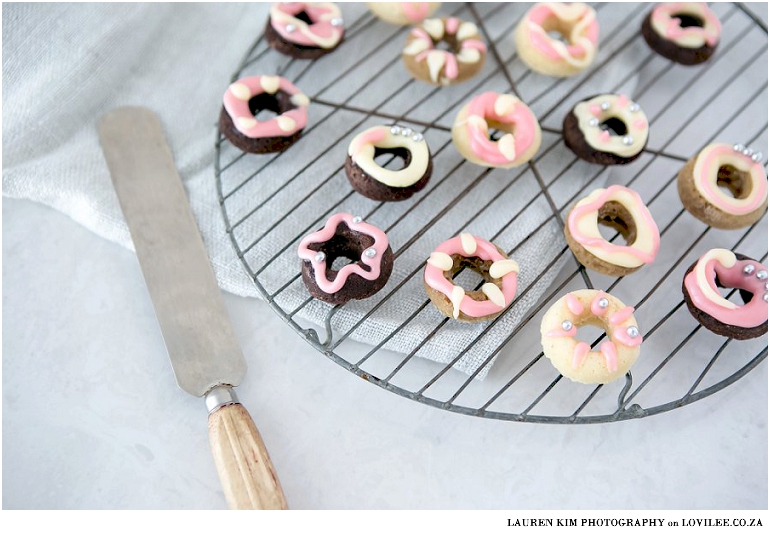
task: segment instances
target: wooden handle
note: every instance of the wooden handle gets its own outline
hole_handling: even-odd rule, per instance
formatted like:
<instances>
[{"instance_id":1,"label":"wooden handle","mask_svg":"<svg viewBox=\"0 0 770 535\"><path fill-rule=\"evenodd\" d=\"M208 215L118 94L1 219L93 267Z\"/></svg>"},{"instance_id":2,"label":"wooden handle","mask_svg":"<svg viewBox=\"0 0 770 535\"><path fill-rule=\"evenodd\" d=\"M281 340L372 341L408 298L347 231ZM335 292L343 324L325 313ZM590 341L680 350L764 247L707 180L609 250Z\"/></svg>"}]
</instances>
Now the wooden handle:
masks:
<instances>
[{"instance_id":1,"label":"wooden handle","mask_svg":"<svg viewBox=\"0 0 770 535\"><path fill-rule=\"evenodd\" d=\"M208 424L211 448L217 469L228 504L231 509L288 509L285 497L264 443L249 413L240 403L222 406L209 415Z\"/></svg>"}]
</instances>

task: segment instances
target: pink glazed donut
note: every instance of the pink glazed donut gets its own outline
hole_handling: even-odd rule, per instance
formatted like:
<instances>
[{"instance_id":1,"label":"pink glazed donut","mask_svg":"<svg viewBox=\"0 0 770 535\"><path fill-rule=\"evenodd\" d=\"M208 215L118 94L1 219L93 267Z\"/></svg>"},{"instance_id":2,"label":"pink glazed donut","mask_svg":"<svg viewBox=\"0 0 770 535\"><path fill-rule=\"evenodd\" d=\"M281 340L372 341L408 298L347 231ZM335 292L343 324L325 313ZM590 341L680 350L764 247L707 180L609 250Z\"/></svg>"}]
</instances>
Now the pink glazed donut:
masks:
<instances>
[{"instance_id":1,"label":"pink glazed donut","mask_svg":"<svg viewBox=\"0 0 770 535\"><path fill-rule=\"evenodd\" d=\"M541 131L540 126L533 112L523 102L513 95L496 93L490 91L476 96L462 108L456 117L452 129L452 137L457 150L470 162L487 167L511 168L524 164L535 155L541 145ZM504 134L496 140L490 139L490 129L496 129Z\"/></svg>"}]
</instances>

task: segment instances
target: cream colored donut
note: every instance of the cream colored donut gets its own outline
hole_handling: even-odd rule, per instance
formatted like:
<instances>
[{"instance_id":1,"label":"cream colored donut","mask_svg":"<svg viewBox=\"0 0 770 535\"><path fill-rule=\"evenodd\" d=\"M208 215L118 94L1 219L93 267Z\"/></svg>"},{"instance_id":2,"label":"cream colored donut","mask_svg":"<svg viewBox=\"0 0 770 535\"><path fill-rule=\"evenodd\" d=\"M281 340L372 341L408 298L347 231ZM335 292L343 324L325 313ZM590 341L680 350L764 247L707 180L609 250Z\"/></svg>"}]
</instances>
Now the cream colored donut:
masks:
<instances>
[{"instance_id":1,"label":"cream colored donut","mask_svg":"<svg viewBox=\"0 0 770 535\"><path fill-rule=\"evenodd\" d=\"M539 3L530 9L517 25L514 33L518 56L532 69L543 74L558 77L572 76L586 69L594 60L597 50L599 30L595 10L583 3ZM558 32L568 41L568 45L548 34L553 31Z\"/></svg>"},{"instance_id":2,"label":"cream colored donut","mask_svg":"<svg viewBox=\"0 0 770 535\"><path fill-rule=\"evenodd\" d=\"M637 360L643 339L633 314L633 307L627 306L615 297L600 290L584 289L566 294L551 306L544 316L541 325L541 340L544 354L562 375L574 381L589 384L604 384L623 377ZM575 339L578 329L585 325L592 325L603 329L607 335L607 339L601 342L595 351L588 343Z\"/></svg>"},{"instance_id":3,"label":"cream colored donut","mask_svg":"<svg viewBox=\"0 0 770 535\"><path fill-rule=\"evenodd\" d=\"M377 17L386 22L399 25L411 25L420 23L426 18L430 16L438 9L441 4L440 2L366 2L367 6Z\"/></svg>"}]
</instances>

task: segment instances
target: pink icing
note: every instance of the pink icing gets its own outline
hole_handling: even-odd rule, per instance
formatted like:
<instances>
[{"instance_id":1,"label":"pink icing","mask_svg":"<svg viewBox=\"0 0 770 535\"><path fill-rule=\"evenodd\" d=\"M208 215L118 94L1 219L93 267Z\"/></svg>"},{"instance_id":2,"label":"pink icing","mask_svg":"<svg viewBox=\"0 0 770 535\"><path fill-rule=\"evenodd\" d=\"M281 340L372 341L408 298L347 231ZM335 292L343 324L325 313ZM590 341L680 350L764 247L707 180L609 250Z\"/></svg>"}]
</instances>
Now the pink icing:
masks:
<instances>
[{"instance_id":1,"label":"pink icing","mask_svg":"<svg viewBox=\"0 0 770 535\"><path fill-rule=\"evenodd\" d=\"M376 144L384 139L386 135L386 131L382 129L376 129L357 136L353 141L350 148L350 153L354 161L363 145Z\"/></svg>"},{"instance_id":2,"label":"pink icing","mask_svg":"<svg viewBox=\"0 0 770 535\"><path fill-rule=\"evenodd\" d=\"M455 55L447 51L433 49L429 49L420 53L415 56L415 61L419 62L422 61L431 53L439 52L444 55L445 59L444 64L444 74L446 78L451 79L457 78L459 70Z\"/></svg>"},{"instance_id":3,"label":"pink icing","mask_svg":"<svg viewBox=\"0 0 770 535\"><path fill-rule=\"evenodd\" d=\"M555 41L546 32L536 32L529 32L529 36L530 42L542 52L549 59L557 61L563 59L554 45ZM551 7L546 3L535 5L527 15L531 23L541 27L548 18L557 16ZM598 41L598 22L594 19L586 28L585 37L595 46ZM566 47L568 54L572 57L580 57L586 54L585 48L579 44L571 44Z\"/></svg>"},{"instance_id":4,"label":"pink icing","mask_svg":"<svg viewBox=\"0 0 770 535\"><path fill-rule=\"evenodd\" d=\"M576 344L573 355L572 366L573 369L578 369L583 363L585 359L590 352L591 348L587 343L581 341Z\"/></svg>"},{"instance_id":5,"label":"pink icing","mask_svg":"<svg viewBox=\"0 0 770 535\"><path fill-rule=\"evenodd\" d=\"M592 313L597 316L601 316L607 312L607 308L602 308L599 306L599 302L602 298L606 298L605 292L600 291L594 298L591 302L590 308Z\"/></svg>"},{"instance_id":6,"label":"pink icing","mask_svg":"<svg viewBox=\"0 0 770 535\"><path fill-rule=\"evenodd\" d=\"M639 346L643 342L643 338L641 334L634 337L630 336L625 328L621 327L616 327L612 332L614 339L620 342L624 345L631 347Z\"/></svg>"},{"instance_id":7,"label":"pink icing","mask_svg":"<svg viewBox=\"0 0 770 535\"><path fill-rule=\"evenodd\" d=\"M684 3L671 3L667 4L660 4L653 9L652 17L658 21L663 22L666 28L666 37L671 40L674 40L684 36L701 34L708 45L712 47L717 44L721 31L721 23L711 10L705 4L701 4L702 8L700 14L704 17L706 24L710 29L698 27L692 27L682 28L680 24L680 19L672 16L682 12L685 7Z\"/></svg>"},{"instance_id":8,"label":"pink icing","mask_svg":"<svg viewBox=\"0 0 770 535\"><path fill-rule=\"evenodd\" d=\"M301 259L312 264L317 285L325 293L332 294L342 289L351 275L355 274L367 280L376 280L380 274L383 253L388 249L388 239L384 232L378 228L362 221L354 223L352 214L344 213L338 213L329 218L322 229L309 235L302 239L299 245L298 254ZM348 264L341 268L331 282L326 277L326 259L320 260L316 259L317 252L309 249L309 245L324 243L333 237L338 226L344 223L353 231L370 236L374 239L374 243L371 247L376 251L376 255L371 258L362 254L360 261ZM367 270L361 264L367 265Z\"/></svg>"},{"instance_id":9,"label":"pink icing","mask_svg":"<svg viewBox=\"0 0 770 535\"><path fill-rule=\"evenodd\" d=\"M634 311L634 307L628 306L621 310L612 314L609 319L610 324L615 325L625 322L632 315Z\"/></svg>"},{"instance_id":10,"label":"pink icing","mask_svg":"<svg viewBox=\"0 0 770 535\"><path fill-rule=\"evenodd\" d=\"M307 122L307 106L299 106L267 121L258 121L252 128L245 128L240 125L238 119L242 118L253 119L254 115L250 112L248 100L238 99L229 87L222 98L225 109L231 118L236 129L244 135L250 138L279 137L285 137L293 134L303 129ZM240 79L232 85L241 84L247 87L250 93L250 98L265 92L261 84L262 76L251 76ZM285 78L279 77L279 89L291 95L302 94L300 90ZM281 129L278 121L280 117L287 117L295 121L295 127L288 131Z\"/></svg>"},{"instance_id":11,"label":"pink icing","mask_svg":"<svg viewBox=\"0 0 770 535\"><path fill-rule=\"evenodd\" d=\"M703 290L698 284L694 269L685 276L684 283L691 300L696 307L721 322L726 324L744 328L752 328L768 321L768 304L764 301L763 296L768 291L765 287L766 280L761 280L755 276L760 270L767 271L767 267L752 260L737 261L732 268L726 268L716 259L710 259L705 266L705 271L709 285L714 292L721 295L716 285L717 276L722 285L729 288L738 288L753 293L753 297L748 303L733 309L719 305L706 297ZM748 265L754 266L755 270L752 274L746 275L742 270Z\"/></svg>"},{"instance_id":12,"label":"pink icing","mask_svg":"<svg viewBox=\"0 0 770 535\"><path fill-rule=\"evenodd\" d=\"M599 140L607 144L610 140L611 136L609 132L610 131L604 130L599 135Z\"/></svg>"},{"instance_id":13,"label":"pink icing","mask_svg":"<svg viewBox=\"0 0 770 535\"><path fill-rule=\"evenodd\" d=\"M334 12L330 7L311 3L303 3L299 2L283 3L279 2L275 4L278 9L289 16L294 17L304 11L312 23L307 25L308 32L312 35L308 35L296 30L290 33L286 28L286 23L281 23L271 18L271 26L284 40L299 45L317 47L319 43L312 37L316 36L322 40L326 40L335 35L338 42L341 38L345 28L341 26L332 26L330 16L321 21L324 16ZM297 19L292 23L296 26L304 22Z\"/></svg>"},{"instance_id":14,"label":"pink icing","mask_svg":"<svg viewBox=\"0 0 770 535\"><path fill-rule=\"evenodd\" d=\"M553 330L546 333L546 336L553 337L574 337L577 333L577 328L573 325L569 330L559 329Z\"/></svg>"},{"instance_id":15,"label":"pink icing","mask_svg":"<svg viewBox=\"0 0 770 535\"><path fill-rule=\"evenodd\" d=\"M421 22L428 14L429 10L429 2L403 2L401 4L404 15L413 23Z\"/></svg>"},{"instance_id":16,"label":"pink icing","mask_svg":"<svg viewBox=\"0 0 770 535\"><path fill-rule=\"evenodd\" d=\"M621 252L627 253L647 264L653 261L659 249L660 239L658 229L651 215L638 194L634 191L619 185L612 185L600 194L594 201L577 206L570 212L568 219L568 225L570 233L577 242L585 246L597 247L610 254ZM636 226L645 225L653 232L653 249L650 253L634 248L633 244L621 246L613 244L602 238L589 238L581 234L578 230L578 221L591 212L598 211L617 190L625 190L631 193L639 212L642 216L643 221L635 221Z\"/></svg>"},{"instance_id":17,"label":"pink icing","mask_svg":"<svg viewBox=\"0 0 770 535\"><path fill-rule=\"evenodd\" d=\"M624 108L628 106L629 105L629 101L628 97L624 94L620 94L617 98L615 104L616 106L620 108Z\"/></svg>"},{"instance_id":18,"label":"pink icing","mask_svg":"<svg viewBox=\"0 0 770 535\"><path fill-rule=\"evenodd\" d=\"M471 152L487 163L499 165L510 163L517 156L527 151L535 139L537 130L537 120L531 110L523 102L518 102L511 113L502 117L495 112L495 103L500 94L490 91L482 94L472 99L467 106L466 126L470 142ZM514 141L515 153L513 159L508 159L500 150L497 142L490 140L487 128L467 120L472 116L478 116L486 120L490 119L501 123L514 125Z\"/></svg>"},{"instance_id":19,"label":"pink icing","mask_svg":"<svg viewBox=\"0 0 770 535\"><path fill-rule=\"evenodd\" d=\"M468 316L475 318L496 314L511 304L516 293L517 287L517 271L511 271L502 277L502 292L504 299L504 306L500 307L491 300L476 301L466 294L460 303L459 310ZM451 256L456 254L466 257L476 257L482 260L493 262L506 259L493 244L476 236L473 236L477 246L475 251L471 256L464 252L460 235L439 244L435 251ZM453 289L455 285L444 276L444 272L440 268L428 263L425 268L424 279L428 286L440 292L451 299Z\"/></svg>"},{"instance_id":20,"label":"pink icing","mask_svg":"<svg viewBox=\"0 0 770 535\"><path fill-rule=\"evenodd\" d=\"M757 209L764 201L767 195L767 180L752 180L752 187L750 195L753 201L739 207L725 203L724 199L725 195L716 184L716 179L708 174L714 159L728 154L744 158L754 166L760 166L764 175L764 169L761 163L752 162L749 157L734 151L730 145L716 145L704 157L701 167L701 173L694 178L708 195L708 200L720 209L728 213L739 215L747 214Z\"/></svg>"},{"instance_id":21,"label":"pink icing","mask_svg":"<svg viewBox=\"0 0 770 535\"><path fill-rule=\"evenodd\" d=\"M577 316L583 313L584 309L582 304L575 296L571 294L567 294L566 299L566 303L567 307L571 313Z\"/></svg>"},{"instance_id":22,"label":"pink icing","mask_svg":"<svg viewBox=\"0 0 770 535\"><path fill-rule=\"evenodd\" d=\"M604 341L600 346L600 352L604 355L606 364L608 371L613 372L617 371L617 352L616 347L614 343L610 341Z\"/></svg>"},{"instance_id":23,"label":"pink icing","mask_svg":"<svg viewBox=\"0 0 770 535\"><path fill-rule=\"evenodd\" d=\"M433 45L433 41L429 34L421 28L414 28L411 32L414 36L421 39L425 41L432 47Z\"/></svg>"},{"instance_id":24,"label":"pink icing","mask_svg":"<svg viewBox=\"0 0 770 535\"><path fill-rule=\"evenodd\" d=\"M643 119L637 119L633 122L633 126L637 129L641 130L647 127L647 122Z\"/></svg>"},{"instance_id":25,"label":"pink icing","mask_svg":"<svg viewBox=\"0 0 770 535\"><path fill-rule=\"evenodd\" d=\"M469 39L461 42L461 48L468 48L477 50L481 52L486 52L487 50L486 44L479 40L473 39Z\"/></svg>"},{"instance_id":26,"label":"pink icing","mask_svg":"<svg viewBox=\"0 0 770 535\"><path fill-rule=\"evenodd\" d=\"M602 115L602 110L600 106L596 104L592 104L589 108L590 113L595 116L598 117Z\"/></svg>"},{"instance_id":27,"label":"pink icing","mask_svg":"<svg viewBox=\"0 0 770 535\"><path fill-rule=\"evenodd\" d=\"M450 34L455 34L460 24L460 20L454 17L446 19L445 27L446 31Z\"/></svg>"}]
</instances>

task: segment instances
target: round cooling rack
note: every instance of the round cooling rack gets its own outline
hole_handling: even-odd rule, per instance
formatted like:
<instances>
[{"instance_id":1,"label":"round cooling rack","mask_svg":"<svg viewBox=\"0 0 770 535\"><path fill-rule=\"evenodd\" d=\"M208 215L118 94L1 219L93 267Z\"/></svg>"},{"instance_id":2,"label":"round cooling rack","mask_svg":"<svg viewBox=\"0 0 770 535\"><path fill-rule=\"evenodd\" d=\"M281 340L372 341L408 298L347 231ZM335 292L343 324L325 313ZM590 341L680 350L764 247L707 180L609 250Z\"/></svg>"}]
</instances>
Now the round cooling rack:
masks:
<instances>
[{"instance_id":1,"label":"round cooling rack","mask_svg":"<svg viewBox=\"0 0 770 535\"><path fill-rule=\"evenodd\" d=\"M767 257L767 213L752 227L729 231L707 227L683 209L677 192L675 176L687 160L712 141L740 143L767 154L767 25L745 5L717 3L711 6L723 24L722 37L714 56L703 65L688 67L674 64L649 50L639 29L652 4L628 3L594 4L600 27L600 44L595 63L581 75L560 80L531 72L517 56L511 32L530 5L515 3L443 4L436 16L454 16L476 23L489 48L483 72L460 85L437 88L410 78L399 57L409 29L377 20L362 4L341 4L346 25L345 41L333 52L315 61L293 60L271 49L261 37L253 44L231 79L266 74L285 76L310 97L309 122L299 141L280 154L243 154L217 133L215 167L222 214L235 251L260 294L280 317L322 354L361 378L394 393L444 410L493 419L555 423L597 423L644 417L680 407L720 391L758 366L767 356L766 338L743 341L728 340L700 327L685 307L680 285L686 269L709 248L729 248L766 263ZM626 379L600 386L578 384L560 376L541 351L539 330L543 313L564 293L582 288L600 288L632 306L645 340L639 358ZM638 190L661 230L661 249L654 263L627 277L611 278L586 270L576 262L562 235L564 216L572 204L595 188L617 183ZM462 325L442 316L430 303L421 285L424 262L437 244L461 232L470 232L495 242L520 263L519 293L511 307L494 321ZM372 298L335 307L311 298L302 283L297 248L302 237L318 229L333 212L350 212L386 231L395 255L395 268L387 285ZM423 133L433 155L434 173L426 189L406 201L379 204L354 193L344 174L347 145L357 132L376 124L401 124ZM536 113L543 132L543 144L530 164L511 170L485 169L463 160L451 143L451 126L457 111L473 96L487 90L514 93ZM563 143L560 123L575 103L600 92L625 93L642 106L650 122L650 139L643 155L631 164L606 168L578 160ZM605 333L584 326L578 335L595 347ZM460 283L467 287L479 282L466 273Z\"/></svg>"}]
</instances>

